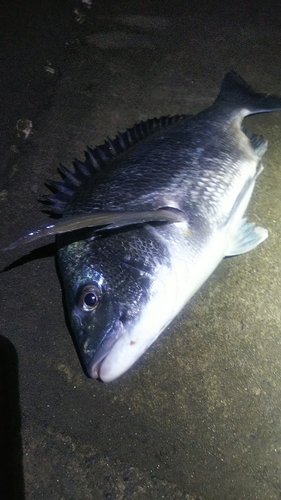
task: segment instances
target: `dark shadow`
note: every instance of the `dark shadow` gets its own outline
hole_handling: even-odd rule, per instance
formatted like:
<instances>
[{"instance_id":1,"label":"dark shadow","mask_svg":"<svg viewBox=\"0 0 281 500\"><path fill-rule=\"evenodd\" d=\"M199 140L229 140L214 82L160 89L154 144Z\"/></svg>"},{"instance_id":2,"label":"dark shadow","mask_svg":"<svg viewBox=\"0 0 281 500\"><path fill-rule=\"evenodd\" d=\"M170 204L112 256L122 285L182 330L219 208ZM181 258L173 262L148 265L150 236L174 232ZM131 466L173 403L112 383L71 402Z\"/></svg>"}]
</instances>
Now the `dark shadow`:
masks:
<instances>
[{"instance_id":1,"label":"dark shadow","mask_svg":"<svg viewBox=\"0 0 281 500\"><path fill-rule=\"evenodd\" d=\"M6 265L0 272L5 272L17 267L21 266L29 262L40 259L47 258L51 256L55 256L56 252L56 245L55 243L51 243L35 249L30 252L26 255L24 255L18 258L10 264ZM11 251L7 251L7 252L2 250L2 255L3 257L9 253L11 256Z\"/></svg>"},{"instance_id":2,"label":"dark shadow","mask_svg":"<svg viewBox=\"0 0 281 500\"><path fill-rule=\"evenodd\" d=\"M19 395L18 366L18 359L16 351L12 343L6 338L0 335L0 498L4 500L24 500L24 484L22 459L23 455L22 449L21 428L21 419Z\"/></svg>"}]
</instances>

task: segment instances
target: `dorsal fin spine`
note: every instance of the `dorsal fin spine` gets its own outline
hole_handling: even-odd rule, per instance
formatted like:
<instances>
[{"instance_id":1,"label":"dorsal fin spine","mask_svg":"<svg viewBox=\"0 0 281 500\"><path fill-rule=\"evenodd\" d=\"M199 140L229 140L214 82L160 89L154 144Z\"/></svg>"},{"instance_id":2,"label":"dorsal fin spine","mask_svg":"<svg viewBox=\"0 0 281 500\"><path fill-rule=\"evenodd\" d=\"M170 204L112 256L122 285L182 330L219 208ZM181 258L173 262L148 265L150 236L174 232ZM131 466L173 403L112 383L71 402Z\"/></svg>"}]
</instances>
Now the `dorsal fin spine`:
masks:
<instances>
[{"instance_id":1,"label":"dorsal fin spine","mask_svg":"<svg viewBox=\"0 0 281 500\"><path fill-rule=\"evenodd\" d=\"M101 168L100 164L96 158L95 159L95 155L94 157L95 152L96 151L89 147L87 147L87 151L85 152L86 158L89 158L91 165L97 170L101 170Z\"/></svg>"}]
</instances>

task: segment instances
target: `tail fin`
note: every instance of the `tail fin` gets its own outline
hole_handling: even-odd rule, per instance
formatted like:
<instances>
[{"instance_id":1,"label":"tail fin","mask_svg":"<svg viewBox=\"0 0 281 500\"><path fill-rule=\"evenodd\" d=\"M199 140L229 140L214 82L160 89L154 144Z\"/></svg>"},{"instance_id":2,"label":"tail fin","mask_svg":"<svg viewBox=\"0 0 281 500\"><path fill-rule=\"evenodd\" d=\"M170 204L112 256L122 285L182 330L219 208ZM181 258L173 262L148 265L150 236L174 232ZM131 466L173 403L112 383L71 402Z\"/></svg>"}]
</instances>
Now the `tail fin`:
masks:
<instances>
[{"instance_id":1,"label":"tail fin","mask_svg":"<svg viewBox=\"0 0 281 500\"><path fill-rule=\"evenodd\" d=\"M276 110L281 110L281 98L273 95L255 92L250 85L248 85L242 77L232 70L225 75L220 92L215 102L222 102L232 104L236 107L239 108L247 109L250 114L275 111Z\"/></svg>"}]
</instances>

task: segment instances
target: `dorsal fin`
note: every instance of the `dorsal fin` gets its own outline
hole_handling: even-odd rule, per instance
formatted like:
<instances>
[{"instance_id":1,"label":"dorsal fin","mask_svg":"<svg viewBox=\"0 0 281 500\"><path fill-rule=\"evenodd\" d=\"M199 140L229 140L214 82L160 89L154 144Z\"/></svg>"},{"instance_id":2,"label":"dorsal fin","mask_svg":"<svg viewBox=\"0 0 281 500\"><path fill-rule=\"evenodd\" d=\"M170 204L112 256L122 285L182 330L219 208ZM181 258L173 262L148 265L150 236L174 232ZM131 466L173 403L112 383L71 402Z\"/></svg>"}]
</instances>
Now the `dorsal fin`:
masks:
<instances>
[{"instance_id":1,"label":"dorsal fin","mask_svg":"<svg viewBox=\"0 0 281 500\"><path fill-rule=\"evenodd\" d=\"M76 190L86 178L97 174L97 171L101 170L106 167L107 163L120 154L123 153L147 137L178 122L186 118L188 115L176 115L172 116L164 116L160 118L155 118L140 122L133 127L128 129L123 133L118 132L117 136L113 140L108 137L103 145L93 148L87 147L84 161L76 160L73 163L74 169L72 172L62 165L57 168L63 180L57 181L46 180L46 185L52 194L40 196L40 201L47 206L47 211L52 214L62 215L65 207L71 200Z\"/></svg>"}]
</instances>

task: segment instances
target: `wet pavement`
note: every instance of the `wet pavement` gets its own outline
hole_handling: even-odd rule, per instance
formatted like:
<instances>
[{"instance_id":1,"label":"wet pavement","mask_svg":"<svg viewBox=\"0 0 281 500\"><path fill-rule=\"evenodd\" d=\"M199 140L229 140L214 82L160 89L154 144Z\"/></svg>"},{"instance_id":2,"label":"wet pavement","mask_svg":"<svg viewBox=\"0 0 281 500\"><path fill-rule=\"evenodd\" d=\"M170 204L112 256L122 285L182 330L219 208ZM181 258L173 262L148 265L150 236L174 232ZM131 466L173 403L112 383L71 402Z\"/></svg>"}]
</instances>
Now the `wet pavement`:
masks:
<instances>
[{"instance_id":1,"label":"wet pavement","mask_svg":"<svg viewBox=\"0 0 281 500\"><path fill-rule=\"evenodd\" d=\"M268 138L269 144L247 217L269 230L269 238L253 252L223 262L182 313L134 367L117 381L107 385L88 379L82 369L65 322L60 285L56 272L53 242L42 248L31 247L27 255L20 249L1 255L1 267L10 266L0 277L0 498L25 500L148 499L175 499L202 500L219 499L280 500L281 496L281 289L280 285L281 199L281 113L247 118L250 129ZM160 115L197 112L209 105L216 96L224 73L233 68L258 90L281 95L281 20L279 11L270 2L228 7L221 4L152 2L57 2L48 0L42 7L35 2L15 2L6 9L1 37L4 42L1 58L1 119L2 154L0 188L1 246L6 245L27 231L47 222L36 200L47 178L59 178L56 169L59 162L70 166L74 156L82 159L85 146L99 144L138 121Z\"/></svg>"}]
</instances>

